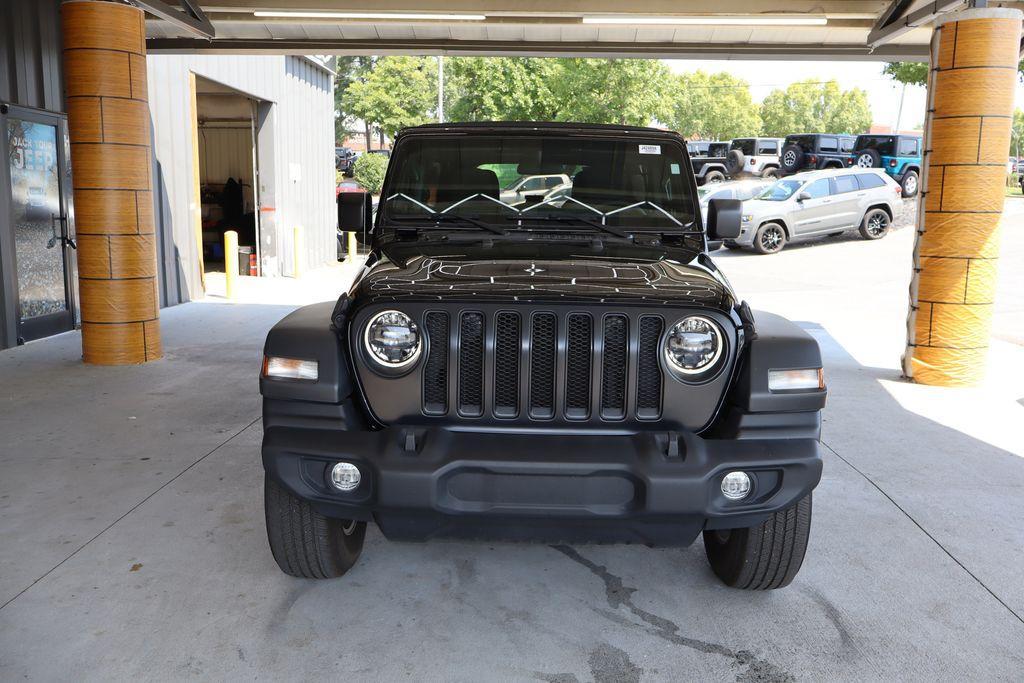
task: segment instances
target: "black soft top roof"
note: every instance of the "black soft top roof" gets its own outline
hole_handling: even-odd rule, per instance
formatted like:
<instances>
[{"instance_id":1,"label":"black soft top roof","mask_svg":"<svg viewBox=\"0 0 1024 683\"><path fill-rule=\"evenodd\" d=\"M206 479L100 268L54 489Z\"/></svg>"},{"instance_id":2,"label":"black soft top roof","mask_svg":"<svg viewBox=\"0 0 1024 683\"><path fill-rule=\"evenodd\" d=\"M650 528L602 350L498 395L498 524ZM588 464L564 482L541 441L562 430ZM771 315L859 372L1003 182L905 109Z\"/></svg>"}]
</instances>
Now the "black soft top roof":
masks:
<instances>
[{"instance_id":1,"label":"black soft top roof","mask_svg":"<svg viewBox=\"0 0 1024 683\"><path fill-rule=\"evenodd\" d=\"M482 122L444 123L427 124L406 128L400 131L396 137L421 134L453 133L457 134L504 133L521 133L527 131L534 131L540 133L577 133L619 135L641 134L647 137L670 137L681 142L686 142L679 134L673 131L648 127L644 127L608 124L598 124L567 122L496 122L484 121Z\"/></svg>"}]
</instances>

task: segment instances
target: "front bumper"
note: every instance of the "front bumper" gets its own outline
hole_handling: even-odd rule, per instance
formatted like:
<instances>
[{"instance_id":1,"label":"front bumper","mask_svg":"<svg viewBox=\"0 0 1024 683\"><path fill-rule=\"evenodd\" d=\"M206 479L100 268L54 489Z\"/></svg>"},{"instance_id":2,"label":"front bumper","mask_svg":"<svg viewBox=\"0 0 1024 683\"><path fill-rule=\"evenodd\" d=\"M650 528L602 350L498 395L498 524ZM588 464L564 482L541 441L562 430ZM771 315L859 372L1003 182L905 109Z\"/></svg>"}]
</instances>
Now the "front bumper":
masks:
<instances>
[{"instance_id":1,"label":"front bumper","mask_svg":"<svg viewBox=\"0 0 1024 683\"><path fill-rule=\"evenodd\" d=\"M810 492L819 481L822 467L818 441L811 438L711 440L688 433L648 432L615 435L455 431L450 429L394 426L377 432L270 427L264 435L263 460L266 472L299 497L310 502L320 513L335 518L375 521L388 538L420 540L438 536L541 541L640 542L659 545L688 545L703 528L746 528L760 523L773 512L789 507ZM332 488L327 479L331 466L341 460L358 465L363 479L357 490L346 494ZM745 501L729 501L720 494L721 478L735 468L748 472L756 482Z\"/></svg>"}]
</instances>

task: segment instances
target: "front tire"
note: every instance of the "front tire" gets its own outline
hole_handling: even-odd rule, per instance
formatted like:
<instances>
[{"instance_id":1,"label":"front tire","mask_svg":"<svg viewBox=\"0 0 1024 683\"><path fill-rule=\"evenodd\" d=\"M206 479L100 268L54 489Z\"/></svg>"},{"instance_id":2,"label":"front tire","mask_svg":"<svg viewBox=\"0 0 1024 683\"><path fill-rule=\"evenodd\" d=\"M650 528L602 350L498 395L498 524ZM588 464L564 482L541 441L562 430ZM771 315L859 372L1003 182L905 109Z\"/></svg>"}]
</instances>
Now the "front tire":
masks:
<instances>
[{"instance_id":1,"label":"front tire","mask_svg":"<svg viewBox=\"0 0 1024 683\"><path fill-rule=\"evenodd\" d=\"M765 169L762 173L762 178L766 179L777 180L780 176L780 170L776 167L770 167Z\"/></svg>"},{"instance_id":2,"label":"front tire","mask_svg":"<svg viewBox=\"0 0 1024 683\"><path fill-rule=\"evenodd\" d=\"M715 574L728 586L746 590L770 590L784 587L790 584L800 569L805 555L811 523L812 496L809 494L791 507L775 513L759 526L728 530L709 530L703 532L706 555Z\"/></svg>"},{"instance_id":3,"label":"front tire","mask_svg":"<svg viewBox=\"0 0 1024 683\"><path fill-rule=\"evenodd\" d=\"M269 476L265 476L265 509L268 540L274 558L283 572L294 577L320 579L340 577L356 563L363 547L367 523L329 518L316 512L309 503L296 497Z\"/></svg>"},{"instance_id":4,"label":"front tire","mask_svg":"<svg viewBox=\"0 0 1024 683\"><path fill-rule=\"evenodd\" d=\"M753 246L756 251L761 254L772 254L781 251L785 245L786 241L786 234L784 228L777 223L766 223L760 227L754 236Z\"/></svg>"}]
</instances>

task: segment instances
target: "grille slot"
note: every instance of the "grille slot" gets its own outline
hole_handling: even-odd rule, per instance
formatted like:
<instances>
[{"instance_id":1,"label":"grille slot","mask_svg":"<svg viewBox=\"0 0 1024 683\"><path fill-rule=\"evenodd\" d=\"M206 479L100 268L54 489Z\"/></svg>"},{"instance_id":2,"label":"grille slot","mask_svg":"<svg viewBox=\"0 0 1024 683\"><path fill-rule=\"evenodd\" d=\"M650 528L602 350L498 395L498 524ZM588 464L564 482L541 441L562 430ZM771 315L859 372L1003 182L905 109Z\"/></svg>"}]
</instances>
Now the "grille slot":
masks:
<instances>
[{"instance_id":1,"label":"grille slot","mask_svg":"<svg viewBox=\"0 0 1024 683\"><path fill-rule=\"evenodd\" d=\"M569 314L567 319L566 362L566 381L565 416L571 419L585 419L590 415L591 393L591 369L593 345L593 328L592 319L588 314Z\"/></svg>"},{"instance_id":2,"label":"grille slot","mask_svg":"<svg viewBox=\"0 0 1024 683\"><path fill-rule=\"evenodd\" d=\"M639 419L655 419L660 417L662 401L662 376L658 360L659 346L664 323L660 317L652 316L642 316L639 321L639 333L637 363L637 397L636 414Z\"/></svg>"},{"instance_id":3,"label":"grille slot","mask_svg":"<svg viewBox=\"0 0 1024 683\"><path fill-rule=\"evenodd\" d=\"M533 316L531 328L530 363L530 400L529 415L535 419L547 419L554 416L555 408L555 379L557 340L557 323L554 313L538 313Z\"/></svg>"},{"instance_id":4,"label":"grille slot","mask_svg":"<svg viewBox=\"0 0 1024 683\"><path fill-rule=\"evenodd\" d=\"M605 316L603 323L602 384L601 389L601 417L608 419L624 419L626 411L626 386L628 374L628 321L624 315L615 314Z\"/></svg>"},{"instance_id":5,"label":"grille slot","mask_svg":"<svg viewBox=\"0 0 1024 683\"><path fill-rule=\"evenodd\" d=\"M521 337L520 315L513 312L499 312L495 319L494 364L494 405L493 412L496 417L513 418L519 414L519 397Z\"/></svg>"},{"instance_id":6,"label":"grille slot","mask_svg":"<svg viewBox=\"0 0 1024 683\"><path fill-rule=\"evenodd\" d=\"M483 363L484 341L484 317L482 313L468 312L462 314L460 322L459 339L459 384L458 409L460 414L467 417L480 417L483 413Z\"/></svg>"},{"instance_id":7,"label":"grille slot","mask_svg":"<svg viewBox=\"0 0 1024 683\"><path fill-rule=\"evenodd\" d=\"M423 375L423 409L426 414L443 415L448 412L448 363L449 341L449 318L446 312L428 312L425 317L425 326L428 348L428 353L425 361Z\"/></svg>"}]
</instances>

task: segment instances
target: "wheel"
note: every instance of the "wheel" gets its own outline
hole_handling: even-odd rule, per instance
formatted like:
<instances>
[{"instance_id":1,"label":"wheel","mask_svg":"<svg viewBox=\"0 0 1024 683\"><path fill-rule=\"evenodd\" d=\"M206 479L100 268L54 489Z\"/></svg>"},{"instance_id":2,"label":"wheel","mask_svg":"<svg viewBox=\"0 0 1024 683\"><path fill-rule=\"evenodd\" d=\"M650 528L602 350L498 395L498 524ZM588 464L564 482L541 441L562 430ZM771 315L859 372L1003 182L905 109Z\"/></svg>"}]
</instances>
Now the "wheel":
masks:
<instances>
[{"instance_id":1,"label":"wheel","mask_svg":"<svg viewBox=\"0 0 1024 683\"><path fill-rule=\"evenodd\" d=\"M795 173L802 167L804 159L804 153L802 148L798 145L794 144L783 146L780 162L783 169L788 173Z\"/></svg>"},{"instance_id":2,"label":"wheel","mask_svg":"<svg viewBox=\"0 0 1024 683\"><path fill-rule=\"evenodd\" d=\"M786 236L785 231L782 226L776 223L767 223L759 228L754 237L753 246L758 253L765 254L777 253L782 250L786 242Z\"/></svg>"},{"instance_id":3,"label":"wheel","mask_svg":"<svg viewBox=\"0 0 1024 683\"><path fill-rule=\"evenodd\" d=\"M737 149L731 149L726 156L726 168L730 175L734 177L742 172L745 166L745 156L741 150Z\"/></svg>"},{"instance_id":4,"label":"wheel","mask_svg":"<svg viewBox=\"0 0 1024 683\"><path fill-rule=\"evenodd\" d=\"M318 513L306 502L294 496L274 480L265 476L265 512L269 544L275 560L283 572L296 577L322 579L342 576L356 563L364 543L366 523L328 518Z\"/></svg>"},{"instance_id":5,"label":"wheel","mask_svg":"<svg viewBox=\"0 0 1024 683\"><path fill-rule=\"evenodd\" d=\"M709 171L705 176L704 180L704 184L708 184L719 183L724 181L726 177L722 172L718 171Z\"/></svg>"},{"instance_id":6,"label":"wheel","mask_svg":"<svg viewBox=\"0 0 1024 683\"><path fill-rule=\"evenodd\" d=\"M891 223L890 217L886 211L882 209L872 209L866 213L859 230L862 237L868 240L876 240L885 236L889 230Z\"/></svg>"},{"instance_id":7,"label":"wheel","mask_svg":"<svg viewBox=\"0 0 1024 683\"><path fill-rule=\"evenodd\" d=\"M759 526L728 530L710 530L702 532L707 557L714 573L728 586L748 590L765 590L781 588L790 584L800 569L806 551L811 522L812 496L809 494L791 507L775 513Z\"/></svg>"},{"instance_id":8,"label":"wheel","mask_svg":"<svg viewBox=\"0 0 1024 683\"><path fill-rule=\"evenodd\" d=\"M767 167L762 173L762 178L774 180L780 178L779 169L776 167Z\"/></svg>"},{"instance_id":9,"label":"wheel","mask_svg":"<svg viewBox=\"0 0 1024 683\"><path fill-rule=\"evenodd\" d=\"M876 149L866 149L855 153L855 166L862 168L876 168L881 167L882 163L881 156Z\"/></svg>"},{"instance_id":10,"label":"wheel","mask_svg":"<svg viewBox=\"0 0 1024 683\"><path fill-rule=\"evenodd\" d=\"M917 172L913 171L908 171L904 176L901 183L902 191L902 197L907 198L916 196L919 188L919 180Z\"/></svg>"}]
</instances>

